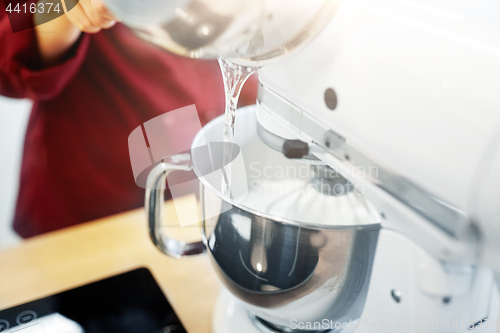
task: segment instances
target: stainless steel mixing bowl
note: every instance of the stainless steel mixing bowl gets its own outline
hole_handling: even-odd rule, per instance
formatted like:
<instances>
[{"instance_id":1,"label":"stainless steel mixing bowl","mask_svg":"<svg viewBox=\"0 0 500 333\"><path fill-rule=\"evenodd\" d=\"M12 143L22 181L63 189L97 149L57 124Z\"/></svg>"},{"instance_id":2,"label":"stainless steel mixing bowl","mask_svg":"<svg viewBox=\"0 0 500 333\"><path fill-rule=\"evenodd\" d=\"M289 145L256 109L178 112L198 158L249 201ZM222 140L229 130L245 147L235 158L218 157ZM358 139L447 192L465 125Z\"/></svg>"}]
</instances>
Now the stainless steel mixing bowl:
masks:
<instances>
[{"instance_id":1,"label":"stainless steel mixing bowl","mask_svg":"<svg viewBox=\"0 0 500 333\"><path fill-rule=\"evenodd\" d=\"M243 301L250 315L255 317L267 326L284 330L290 325L290 320L317 322L325 319L343 322L360 318L364 306L380 227L376 213L362 195L353 190L327 195L322 191L308 192L312 183L311 178L318 173L295 173L295 178L288 174L265 172L271 170L291 170L295 168L311 168L304 163L286 158L261 142L256 132L257 125L254 106L238 110L235 142L238 147L235 154L242 157L247 179L232 178L234 182L243 181L248 185L248 192L245 197L232 198L222 194L202 170L206 168L207 158L200 146L222 141L223 118L218 118L207 125L194 140L190 164L179 165L165 164L157 166L150 174L146 204L149 214L149 224L153 241L163 252L178 257L188 254L200 253L207 248L215 269L226 287ZM185 169L193 168L201 183L201 205L203 220L203 243L189 244L175 241L158 231L157 224L162 204L162 191L155 186L164 184L166 174L175 169ZM271 194L264 191L270 187L280 190ZM348 189L348 182L344 180L343 188ZM242 175L233 171L234 178Z\"/></svg>"}]
</instances>

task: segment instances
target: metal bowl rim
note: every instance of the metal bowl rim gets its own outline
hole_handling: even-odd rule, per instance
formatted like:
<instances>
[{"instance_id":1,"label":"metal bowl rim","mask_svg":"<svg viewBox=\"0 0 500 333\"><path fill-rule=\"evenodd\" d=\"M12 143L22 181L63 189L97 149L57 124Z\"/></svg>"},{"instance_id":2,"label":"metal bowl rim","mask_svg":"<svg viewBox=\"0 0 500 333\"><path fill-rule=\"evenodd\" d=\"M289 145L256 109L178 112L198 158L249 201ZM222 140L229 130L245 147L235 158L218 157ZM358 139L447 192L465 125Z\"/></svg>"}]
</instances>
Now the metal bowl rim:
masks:
<instances>
[{"instance_id":1,"label":"metal bowl rim","mask_svg":"<svg viewBox=\"0 0 500 333\"><path fill-rule=\"evenodd\" d=\"M216 194L220 199L234 207L236 207L246 212L273 222L309 229L323 229L356 231L357 230L377 230L381 229L381 223L374 223L363 225L354 225L350 226L334 225L318 224L307 222L301 222L285 218L277 217L264 213L260 212L249 207L247 207L234 201L230 198L226 198L209 183L204 178L198 171L193 162L193 169L197 177L200 181L203 187L206 187ZM198 132L193 141L192 149L195 145L200 139L201 135L212 127L218 125L223 119L224 115L220 115L212 120L203 127L201 131ZM237 109L241 113L243 112L248 113L255 112L255 105L252 105Z\"/></svg>"}]
</instances>

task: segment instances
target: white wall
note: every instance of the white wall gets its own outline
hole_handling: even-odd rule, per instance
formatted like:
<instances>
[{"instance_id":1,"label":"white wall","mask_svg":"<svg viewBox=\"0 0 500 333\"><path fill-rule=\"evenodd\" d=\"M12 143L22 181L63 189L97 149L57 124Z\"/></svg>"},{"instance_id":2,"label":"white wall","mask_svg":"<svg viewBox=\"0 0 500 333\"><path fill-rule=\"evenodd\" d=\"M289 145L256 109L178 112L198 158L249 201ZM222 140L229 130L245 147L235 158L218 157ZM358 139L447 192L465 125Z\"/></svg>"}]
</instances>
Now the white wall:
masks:
<instances>
[{"instance_id":1,"label":"white wall","mask_svg":"<svg viewBox=\"0 0 500 333\"><path fill-rule=\"evenodd\" d=\"M5 98L0 96L0 249L14 245L18 243L20 239L12 229L12 222L18 188L21 157L25 131L31 107L31 102L27 100L17 100Z\"/></svg>"}]
</instances>

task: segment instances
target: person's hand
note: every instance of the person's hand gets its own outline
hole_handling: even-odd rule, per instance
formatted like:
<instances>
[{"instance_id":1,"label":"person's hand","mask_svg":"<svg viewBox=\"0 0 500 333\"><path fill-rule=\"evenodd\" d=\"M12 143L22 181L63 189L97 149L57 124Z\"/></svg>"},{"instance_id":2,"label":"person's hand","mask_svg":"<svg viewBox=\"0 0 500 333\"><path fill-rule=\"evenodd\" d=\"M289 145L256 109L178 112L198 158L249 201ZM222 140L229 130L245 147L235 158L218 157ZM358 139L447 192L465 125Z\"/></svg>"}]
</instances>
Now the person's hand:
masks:
<instances>
[{"instance_id":1,"label":"person's hand","mask_svg":"<svg viewBox=\"0 0 500 333\"><path fill-rule=\"evenodd\" d=\"M100 0L81 0L75 5L74 0L62 0L65 14L60 16L55 12L38 14L38 12L34 14L34 21L38 47L44 65L50 65L56 63L64 58L65 54L78 39L82 32L92 33L96 33L103 29L111 28L117 21ZM37 5L42 4L42 8L48 2L53 2L53 0L39 0Z\"/></svg>"},{"instance_id":2,"label":"person's hand","mask_svg":"<svg viewBox=\"0 0 500 333\"><path fill-rule=\"evenodd\" d=\"M101 0L81 0L74 6L73 0L62 0L65 5L65 8L66 16L71 23L80 30L87 33L96 33L103 29L107 29L115 25L117 20L109 11ZM72 7L73 8L67 12L66 9Z\"/></svg>"}]
</instances>

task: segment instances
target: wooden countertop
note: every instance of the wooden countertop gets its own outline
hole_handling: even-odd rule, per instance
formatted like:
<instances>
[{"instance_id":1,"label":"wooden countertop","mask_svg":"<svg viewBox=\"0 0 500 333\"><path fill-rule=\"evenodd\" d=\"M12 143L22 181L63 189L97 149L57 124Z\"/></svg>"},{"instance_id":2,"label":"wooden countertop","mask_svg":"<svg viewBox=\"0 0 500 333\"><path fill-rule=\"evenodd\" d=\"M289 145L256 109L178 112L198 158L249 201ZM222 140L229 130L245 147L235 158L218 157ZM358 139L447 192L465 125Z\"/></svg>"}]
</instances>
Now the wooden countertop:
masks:
<instances>
[{"instance_id":1,"label":"wooden countertop","mask_svg":"<svg viewBox=\"0 0 500 333\"><path fill-rule=\"evenodd\" d=\"M164 255L152 245L147 233L145 209L131 211L29 239L19 246L1 251L0 256L0 310L47 296L140 267L148 267L189 333L211 333L211 319L213 309L220 285L206 255L179 260L173 259ZM199 239L200 231L198 225L184 228L170 227L184 240ZM166 220L171 224L178 219L171 202L167 202ZM184 203L187 209L194 209L192 200L186 199Z\"/></svg>"}]
</instances>

